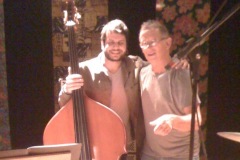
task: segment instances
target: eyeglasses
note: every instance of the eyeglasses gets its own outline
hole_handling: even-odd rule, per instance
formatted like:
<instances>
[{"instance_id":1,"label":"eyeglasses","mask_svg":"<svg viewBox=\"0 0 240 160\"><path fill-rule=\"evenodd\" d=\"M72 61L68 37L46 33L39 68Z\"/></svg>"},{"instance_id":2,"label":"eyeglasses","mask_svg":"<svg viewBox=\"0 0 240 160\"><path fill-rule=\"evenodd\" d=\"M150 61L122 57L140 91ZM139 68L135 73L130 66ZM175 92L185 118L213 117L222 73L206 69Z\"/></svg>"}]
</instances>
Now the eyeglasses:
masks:
<instances>
[{"instance_id":1,"label":"eyeglasses","mask_svg":"<svg viewBox=\"0 0 240 160\"><path fill-rule=\"evenodd\" d=\"M143 49L147 49L147 48L156 46L159 42L168 38L169 37L166 37L158 40L154 40L146 42L144 42L140 43L140 48Z\"/></svg>"}]
</instances>

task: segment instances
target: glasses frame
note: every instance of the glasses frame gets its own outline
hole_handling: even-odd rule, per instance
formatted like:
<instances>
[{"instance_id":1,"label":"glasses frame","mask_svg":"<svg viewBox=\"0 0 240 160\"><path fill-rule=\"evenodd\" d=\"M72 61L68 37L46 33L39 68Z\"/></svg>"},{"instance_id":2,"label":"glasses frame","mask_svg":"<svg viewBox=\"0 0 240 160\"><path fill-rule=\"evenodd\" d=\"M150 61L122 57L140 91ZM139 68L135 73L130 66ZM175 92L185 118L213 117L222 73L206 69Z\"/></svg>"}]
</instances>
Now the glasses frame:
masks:
<instances>
[{"instance_id":1,"label":"glasses frame","mask_svg":"<svg viewBox=\"0 0 240 160\"><path fill-rule=\"evenodd\" d=\"M163 38L162 38L158 40L154 40L146 42L140 43L140 48L146 50L144 49L148 49L150 47L154 47L155 46L160 42L170 37L165 37Z\"/></svg>"}]
</instances>

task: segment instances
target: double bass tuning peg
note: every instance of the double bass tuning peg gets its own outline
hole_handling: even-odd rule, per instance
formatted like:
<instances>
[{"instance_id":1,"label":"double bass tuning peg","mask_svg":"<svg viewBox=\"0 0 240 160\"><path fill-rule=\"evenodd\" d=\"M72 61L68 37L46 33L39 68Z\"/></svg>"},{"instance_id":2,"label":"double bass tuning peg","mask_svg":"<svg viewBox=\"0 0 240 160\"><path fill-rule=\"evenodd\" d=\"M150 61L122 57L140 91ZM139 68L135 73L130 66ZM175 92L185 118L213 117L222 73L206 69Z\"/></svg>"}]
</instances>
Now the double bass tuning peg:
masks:
<instances>
[{"instance_id":1,"label":"double bass tuning peg","mask_svg":"<svg viewBox=\"0 0 240 160\"><path fill-rule=\"evenodd\" d=\"M68 1L62 3L63 17L63 21L66 26L71 26L77 24L79 24L79 19L81 18L81 14L78 12L78 8L75 6L74 1L70 1L72 0Z\"/></svg>"}]
</instances>

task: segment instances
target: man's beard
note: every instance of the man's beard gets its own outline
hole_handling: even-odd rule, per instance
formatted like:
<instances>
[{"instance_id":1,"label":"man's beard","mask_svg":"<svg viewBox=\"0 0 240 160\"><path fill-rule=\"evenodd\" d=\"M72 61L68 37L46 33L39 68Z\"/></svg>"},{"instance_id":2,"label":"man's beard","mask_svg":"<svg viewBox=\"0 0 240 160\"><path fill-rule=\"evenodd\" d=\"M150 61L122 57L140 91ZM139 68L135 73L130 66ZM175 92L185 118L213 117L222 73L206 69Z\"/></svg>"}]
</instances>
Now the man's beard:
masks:
<instances>
[{"instance_id":1,"label":"man's beard","mask_svg":"<svg viewBox=\"0 0 240 160\"><path fill-rule=\"evenodd\" d=\"M126 56L126 52L123 54L117 59L112 58L109 53L105 51L104 54L105 52L105 57L110 61L117 61L115 62L120 61L122 61L125 56Z\"/></svg>"}]
</instances>

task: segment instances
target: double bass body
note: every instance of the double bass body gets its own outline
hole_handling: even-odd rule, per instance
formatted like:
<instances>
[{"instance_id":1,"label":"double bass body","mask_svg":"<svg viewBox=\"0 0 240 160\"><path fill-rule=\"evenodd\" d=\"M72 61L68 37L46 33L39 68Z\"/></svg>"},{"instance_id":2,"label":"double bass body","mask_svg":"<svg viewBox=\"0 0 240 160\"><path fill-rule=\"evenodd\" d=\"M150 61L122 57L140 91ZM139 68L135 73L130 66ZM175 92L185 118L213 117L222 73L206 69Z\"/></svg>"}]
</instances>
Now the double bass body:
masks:
<instances>
[{"instance_id":1,"label":"double bass body","mask_svg":"<svg viewBox=\"0 0 240 160\"><path fill-rule=\"evenodd\" d=\"M91 155L92 159L97 160L118 160L122 154L126 153L125 145L126 147L126 141L125 128L121 120L117 114L113 111L107 107L95 101L84 95L84 99L86 112L87 124L88 130L88 134L90 145ZM71 99L66 105L57 112L49 122L46 127L44 131L43 141L45 145L56 144L73 143L77 142L75 140L74 118L73 115L73 104Z\"/></svg>"}]
</instances>

